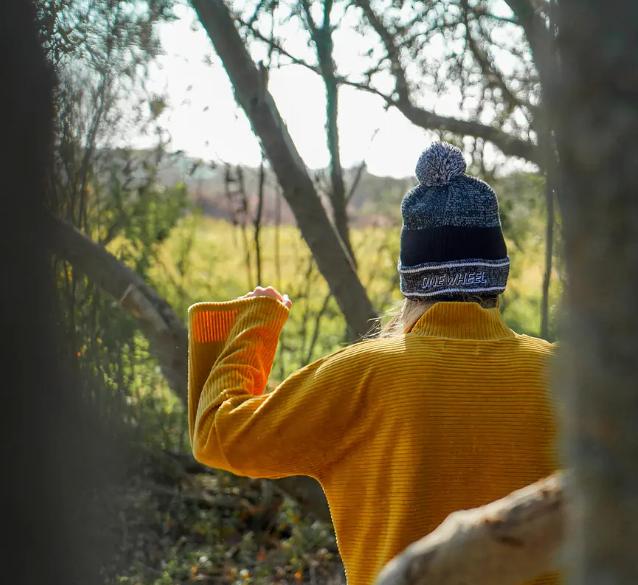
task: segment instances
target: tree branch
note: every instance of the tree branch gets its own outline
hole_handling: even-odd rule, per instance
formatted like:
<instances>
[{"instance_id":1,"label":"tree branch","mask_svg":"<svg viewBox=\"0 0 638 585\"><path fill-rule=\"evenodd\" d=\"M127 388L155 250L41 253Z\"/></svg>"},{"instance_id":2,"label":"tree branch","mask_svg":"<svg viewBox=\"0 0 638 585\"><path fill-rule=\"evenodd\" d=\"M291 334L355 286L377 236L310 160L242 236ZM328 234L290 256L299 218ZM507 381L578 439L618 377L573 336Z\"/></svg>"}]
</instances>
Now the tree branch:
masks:
<instances>
[{"instance_id":1,"label":"tree branch","mask_svg":"<svg viewBox=\"0 0 638 585\"><path fill-rule=\"evenodd\" d=\"M45 218L52 235L52 250L102 289L117 299L121 299L121 306L137 320L141 330L150 342L152 351L157 355L162 372L175 394L186 404L187 398L187 359L188 333L183 323L164 299L138 275L101 246L66 222L50 214ZM324 522L331 522L329 510L322 488L316 481L308 477L295 476L273 481L278 488L301 504L303 508Z\"/></svg>"},{"instance_id":2,"label":"tree branch","mask_svg":"<svg viewBox=\"0 0 638 585\"><path fill-rule=\"evenodd\" d=\"M365 335L369 330L376 313L357 275L351 259L341 240L335 231L322 205L311 178L287 131L271 95L266 90L264 99L259 99L255 92L258 85L258 72L240 37L230 12L223 0L190 0L224 65L234 87L236 98L250 121L254 131L261 141L265 152L301 231L349 326L356 336Z\"/></svg>"},{"instance_id":3,"label":"tree branch","mask_svg":"<svg viewBox=\"0 0 638 585\"><path fill-rule=\"evenodd\" d=\"M521 157L542 167L543 160L536 145L529 141L518 138L497 128L474 121L468 121L439 115L414 105L410 92L404 68L401 63L400 52L394 35L389 31L380 18L371 7L369 0L355 0L355 5L362 9L365 17L380 38L386 50L388 58L391 64L391 73L395 78L397 99L385 95L373 88L369 88L364 84L348 84L383 97L389 103L395 107L410 121L414 124L425 129L449 131L457 134L472 136L490 141L506 155Z\"/></svg>"},{"instance_id":4,"label":"tree branch","mask_svg":"<svg viewBox=\"0 0 638 585\"><path fill-rule=\"evenodd\" d=\"M473 121L466 121L438 115L415 105L411 99L400 101L374 87L369 83L350 80L346 77L336 76L339 85L346 85L377 96L384 100L387 105L397 108L406 118L414 124L425 129L447 131L483 139L491 142L507 156L521 157L542 167L543 161L536 145L530 141L513 136L497 128ZM301 66L321 76L320 68L294 56L276 41L268 38L240 17L235 15L238 22L249 29L255 37L266 43L276 51L290 59L293 64ZM528 108L536 110L530 104L525 104ZM378 18L377 23L382 26Z\"/></svg>"},{"instance_id":5,"label":"tree branch","mask_svg":"<svg viewBox=\"0 0 638 585\"><path fill-rule=\"evenodd\" d=\"M91 281L120 301L122 305L138 322L140 328L151 344L151 350L158 358L162 372L172 389L183 401L187 401L187 358L188 336L186 328L181 320L166 301L138 275L101 246L63 220L49 214L47 220L53 235L53 251L82 273Z\"/></svg>"},{"instance_id":6,"label":"tree branch","mask_svg":"<svg viewBox=\"0 0 638 585\"><path fill-rule=\"evenodd\" d=\"M320 74L319 67L308 63L302 59L296 57L286 50L280 43L273 39L267 37L263 34L250 23L243 20L240 16L233 12L233 16L240 25L245 27L251 32L254 37L267 44L270 48L275 50L280 54L290 59L293 64L298 65L310 70L316 74Z\"/></svg>"},{"instance_id":7,"label":"tree branch","mask_svg":"<svg viewBox=\"0 0 638 585\"><path fill-rule=\"evenodd\" d=\"M531 0L504 0L515 15L517 22L523 29L533 54L536 67L538 71L542 87L547 91L557 72L557 65L553 51L554 44L551 34L548 30L538 10L532 4Z\"/></svg>"},{"instance_id":8,"label":"tree branch","mask_svg":"<svg viewBox=\"0 0 638 585\"><path fill-rule=\"evenodd\" d=\"M502 76L491 61L487 52L482 48L477 40L473 37L470 24L469 14L471 11L469 4L469 0L461 0L462 16L465 29L467 45L475 59L481 69L483 76L489 85L500 88L509 109L513 109L517 105L523 105L520 101L510 90Z\"/></svg>"},{"instance_id":9,"label":"tree branch","mask_svg":"<svg viewBox=\"0 0 638 585\"><path fill-rule=\"evenodd\" d=\"M561 472L513 493L502 499L476 509L454 512L434 531L409 547L400 555L387 564L375 585L458 585L463 583L475 585L517 585L556 568L558 552L564 540L566 508L565 477Z\"/></svg>"},{"instance_id":10,"label":"tree branch","mask_svg":"<svg viewBox=\"0 0 638 585\"><path fill-rule=\"evenodd\" d=\"M338 100L339 80L336 75L336 67L333 55L333 48L332 29L330 20L333 0L324 0L323 21L321 27L317 26L312 16L309 0L300 0L304 11L306 24L315 47L319 64L320 74L323 80L326 92L326 132L327 144L330 155L330 175L331 187L329 193L332 208L335 227L351 258L355 263L355 256L350 240L347 210L346 190L340 154L340 140L338 126Z\"/></svg>"},{"instance_id":11,"label":"tree branch","mask_svg":"<svg viewBox=\"0 0 638 585\"><path fill-rule=\"evenodd\" d=\"M410 102L410 94L405 71L401 63L400 54L400 50L396 45L394 36L385 26L372 8L368 0L355 0L355 5L362 9L365 17L380 38L386 50L388 59L391 65L391 72L395 79L396 85L396 91L399 102Z\"/></svg>"},{"instance_id":12,"label":"tree branch","mask_svg":"<svg viewBox=\"0 0 638 585\"><path fill-rule=\"evenodd\" d=\"M439 115L409 103L401 103L377 89L364 83L351 81L346 78L340 78L340 83L379 96L389 105L395 107L412 123L425 129L446 131L454 133L483 139L491 142L502 151L505 155L523 158L542 167L543 163L543 158L536 145L530 141L515 137L495 127L486 125L472 120L465 120Z\"/></svg>"},{"instance_id":13,"label":"tree branch","mask_svg":"<svg viewBox=\"0 0 638 585\"><path fill-rule=\"evenodd\" d=\"M462 135L472 136L490 141L506 155L511 156L521 157L542 167L543 159L536 145L530 141L521 139L511 135L497 128L474 121L468 121L435 114L411 104L396 105L406 118L416 125L426 129L434 129L447 131Z\"/></svg>"}]
</instances>

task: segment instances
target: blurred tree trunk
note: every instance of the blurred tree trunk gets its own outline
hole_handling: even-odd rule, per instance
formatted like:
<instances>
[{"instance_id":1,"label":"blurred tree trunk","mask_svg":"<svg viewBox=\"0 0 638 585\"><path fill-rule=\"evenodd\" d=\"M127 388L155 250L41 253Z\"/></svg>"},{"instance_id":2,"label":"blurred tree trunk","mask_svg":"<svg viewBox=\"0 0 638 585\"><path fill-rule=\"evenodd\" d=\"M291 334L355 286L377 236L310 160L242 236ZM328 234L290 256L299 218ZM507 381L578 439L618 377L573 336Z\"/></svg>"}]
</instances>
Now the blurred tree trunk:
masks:
<instances>
[{"instance_id":1,"label":"blurred tree trunk","mask_svg":"<svg viewBox=\"0 0 638 585\"><path fill-rule=\"evenodd\" d=\"M282 189L284 196L295 216L299 229L342 312L350 329L359 337L369 332L376 317L376 313L358 276L352 259L325 212L312 180L304 163L296 149L273 100L267 89L267 73L265 68L258 69L252 60L238 32L229 10L223 0L190 0L198 15L226 69L235 91L236 98L250 121Z\"/></svg>"},{"instance_id":2,"label":"blurred tree trunk","mask_svg":"<svg viewBox=\"0 0 638 585\"><path fill-rule=\"evenodd\" d=\"M574 495L577 508L572 523L572 582L581 585L607 583L634 585L638 580L638 564L635 551L638 540L638 320L637 300L638 282L638 56L638 3L619 0L561 0L558 6L558 47L562 71L553 79L554 123L562 172L561 203L568 275L568 341L563 363L568 456L575 473Z\"/></svg>"},{"instance_id":3,"label":"blurred tree trunk","mask_svg":"<svg viewBox=\"0 0 638 585\"><path fill-rule=\"evenodd\" d=\"M95 530L105 519L95 518L95 497L103 485L97 477L114 479L124 456L112 443L113 459L107 456L106 442L92 410L84 401L74 362L62 351L64 328L60 325L54 279L46 247L50 233L44 220L45 201L53 167L55 79L41 48L34 4L27 0L4 0L0 28L0 110L3 115L3 141L8 147L0 158L0 175L2 179L0 223L1 270L4 278L0 293L0 324L3 403L0 428L3 469L0 496L4 504L0 526L3 535L0 553L3 583L31 585L35 583L99 583L104 557L105 537L102 530Z\"/></svg>"}]
</instances>

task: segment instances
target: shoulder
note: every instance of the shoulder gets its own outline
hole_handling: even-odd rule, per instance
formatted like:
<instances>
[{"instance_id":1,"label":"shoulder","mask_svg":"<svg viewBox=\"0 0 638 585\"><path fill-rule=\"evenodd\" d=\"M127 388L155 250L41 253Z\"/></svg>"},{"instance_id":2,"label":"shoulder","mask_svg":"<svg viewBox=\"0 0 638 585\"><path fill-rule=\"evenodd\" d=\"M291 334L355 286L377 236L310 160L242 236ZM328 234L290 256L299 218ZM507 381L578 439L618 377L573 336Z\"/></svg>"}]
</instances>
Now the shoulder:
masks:
<instances>
[{"instance_id":1,"label":"shoulder","mask_svg":"<svg viewBox=\"0 0 638 585\"><path fill-rule=\"evenodd\" d=\"M365 370L382 366L386 360L394 360L405 351L405 340L402 336L397 338L379 339L372 339L354 343L322 358L306 367L315 369L319 372L336 369L352 371L360 374Z\"/></svg>"},{"instance_id":2,"label":"shoulder","mask_svg":"<svg viewBox=\"0 0 638 585\"><path fill-rule=\"evenodd\" d=\"M556 355L558 348L558 342L551 343L543 339L525 335L516 334L516 338L523 349L545 355L549 357Z\"/></svg>"}]
</instances>

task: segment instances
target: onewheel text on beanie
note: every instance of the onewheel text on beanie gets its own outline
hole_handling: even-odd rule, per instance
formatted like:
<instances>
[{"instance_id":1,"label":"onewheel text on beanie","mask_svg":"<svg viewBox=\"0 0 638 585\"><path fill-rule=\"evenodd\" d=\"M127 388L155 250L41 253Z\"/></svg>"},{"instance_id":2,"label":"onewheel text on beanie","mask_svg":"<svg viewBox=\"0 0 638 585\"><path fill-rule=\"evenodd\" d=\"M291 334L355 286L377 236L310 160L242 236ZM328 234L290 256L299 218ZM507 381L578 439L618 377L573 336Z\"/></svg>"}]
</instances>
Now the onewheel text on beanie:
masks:
<instances>
[{"instance_id":1,"label":"onewheel text on beanie","mask_svg":"<svg viewBox=\"0 0 638 585\"><path fill-rule=\"evenodd\" d=\"M502 293L505 289L509 272L510 262L507 256L504 260L493 261L478 259L472 259L463 261L444 263L429 263L413 267L399 266L400 280L400 286L403 296L417 298L439 298L443 299L468 294L481 294L496 295Z\"/></svg>"},{"instance_id":2,"label":"onewheel text on beanie","mask_svg":"<svg viewBox=\"0 0 638 585\"><path fill-rule=\"evenodd\" d=\"M473 284L479 284L488 285L485 272L472 272L468 273L459 273L452 275L426 276L423 280L422 289L430 289L437 286L463 286Z\"/></svg>"}]
</instances>

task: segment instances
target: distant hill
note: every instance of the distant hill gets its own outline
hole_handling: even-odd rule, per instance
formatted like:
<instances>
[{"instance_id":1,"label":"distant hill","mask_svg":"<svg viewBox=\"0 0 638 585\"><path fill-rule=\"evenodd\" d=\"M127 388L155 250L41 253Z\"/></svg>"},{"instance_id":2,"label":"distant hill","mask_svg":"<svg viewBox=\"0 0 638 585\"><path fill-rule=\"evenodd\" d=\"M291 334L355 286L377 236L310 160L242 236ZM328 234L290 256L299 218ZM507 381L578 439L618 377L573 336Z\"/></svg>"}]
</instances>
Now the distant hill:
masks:
<instances>
[{"instance_id":1,"label":"distant hill","mask_svg":"<svg viewBox=\"0 0 638 585\"><path fill-rule=\"evenodd\" d=\"M200 207L204 214L236 224L252 223L258 206L259 178L259 168L239 167L202 161L180 152L158 154L148 151L114 150L102 152L100 158L100 171L105 181L112 180L114 176L129 185L148 182L150 176L166 188L182 182L186 187L194 204ZM352 226L379 225L400 225L400 200L417 182L415 178L403 178L381 177L368 173L365 169L359 174L359 168L345 170L346 187L350 191L356 180L356 188L349 199L348 210ZM492 182L501 202L501 212L506 216L510 216L509 209L516 202L521 200L524 192L537 190L537 176L529 173L513 173ZM293 215L284 199L280 195L280 190L273 173L267 168L265 173L262 212L262 224L279 222L286 224L294 223ZM326 209L330 210L327 195L330 183L328 169L310 170Z\"/></svg>"},{"instance_id":2,"label":"distant hill","mask_svg":"<svg viewBox=\"0 0 638 585\"><path fill-rule=\"evenodd\" d=\"M130 183L144 183L152 173L158 182L168 188L182 182L187 188L194 202L207 215L237 223L252 221L258 204L259 169L247 167L228 167L224 164L205 162L189 156L181 152L158 154L148 151L115 150L103 152L100 158L100 168L105 180L116 175ZM416 182L412 179L397 179L389 177L379 177L358 169L347 169L345 173L346 186L349 191L360 173L355 190L351 194L348 209L352 225L393 224L399 221L399 203L409 188ZM275 223L278 217L282 224L294 223L294 218L286 202L280 197L277 183L273 173L268 168L265 173L262 218L263 223ZM329 185L329 175L327 170L310 170L326 205Z\"/></svg>"}]
</instances>

